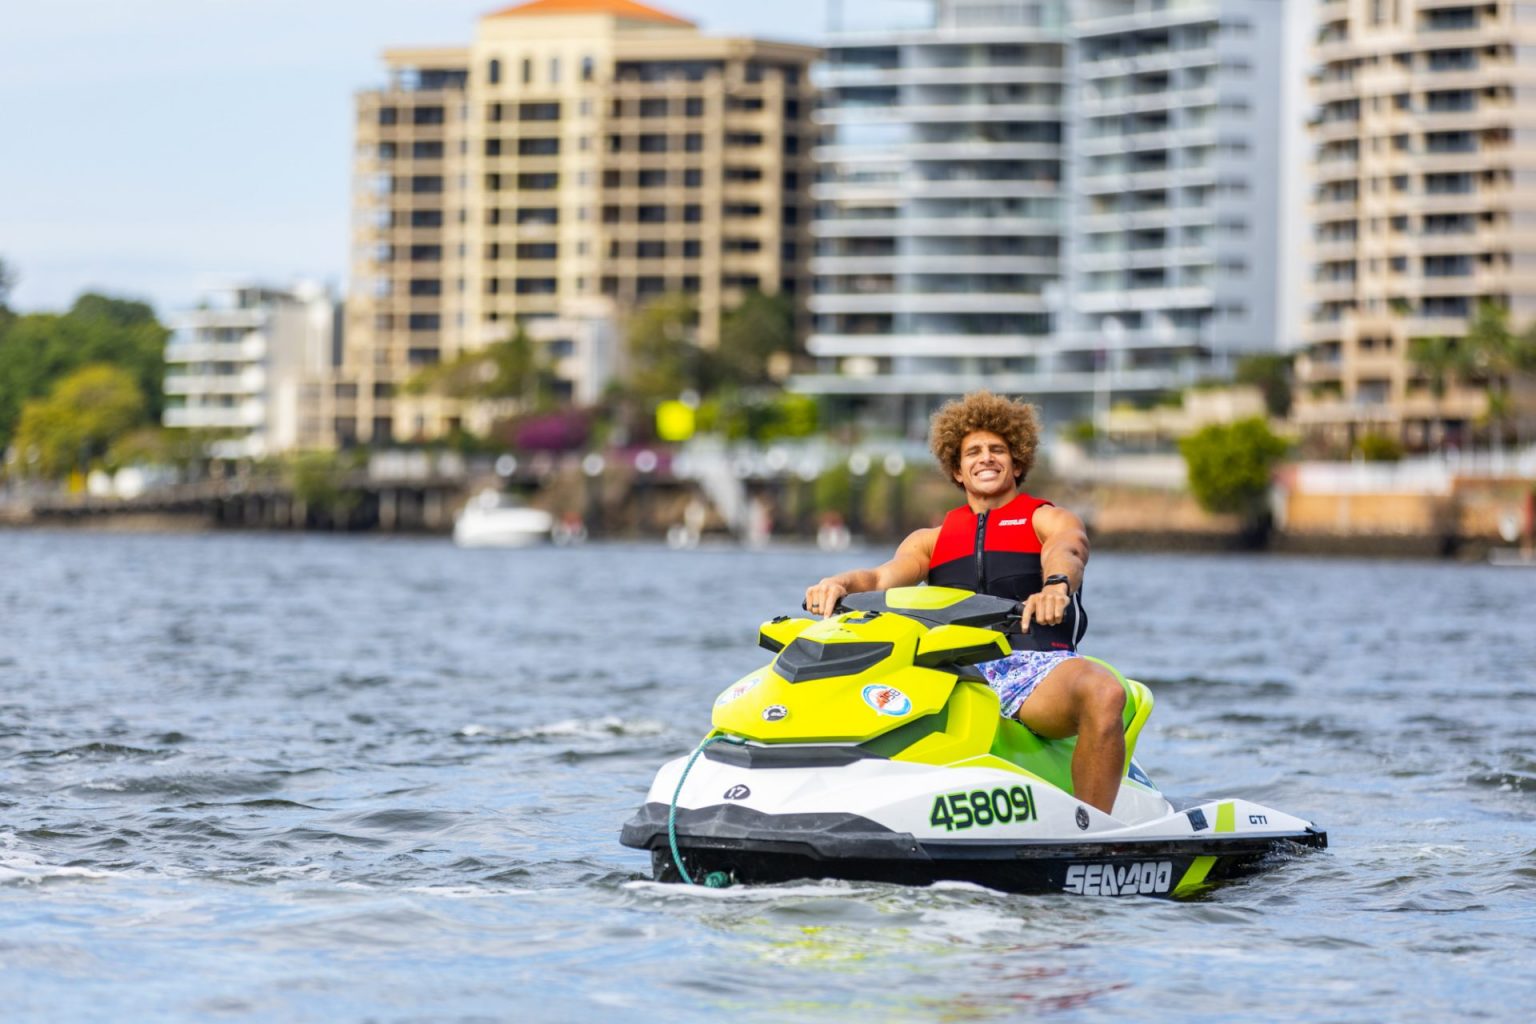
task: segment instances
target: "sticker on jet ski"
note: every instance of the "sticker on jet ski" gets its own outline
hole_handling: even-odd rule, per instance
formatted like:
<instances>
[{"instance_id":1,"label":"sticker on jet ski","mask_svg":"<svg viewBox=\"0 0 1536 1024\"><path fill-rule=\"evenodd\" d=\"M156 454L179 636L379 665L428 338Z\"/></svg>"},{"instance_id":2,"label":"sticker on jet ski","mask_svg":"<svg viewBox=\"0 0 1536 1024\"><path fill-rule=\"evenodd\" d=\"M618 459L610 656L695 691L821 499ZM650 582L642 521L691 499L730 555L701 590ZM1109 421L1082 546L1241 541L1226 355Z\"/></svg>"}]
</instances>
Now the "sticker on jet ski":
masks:
<instances>
[{"instance_id":1,"label":"sticker on jet ski","mask_svg":"<svg viewBox=\"0 0 1536 1024\"><path fill-rule=\"evenodd\" d=\"M929 825L950 831L1035 820L1036 812L1032 789L1028 786L1014 786L1007 789L1000 787L989 790L977 790L939 795L935 798Z\"/></svg>"},{"instance_id":2,"label":"sticker on jet ski","mask_svg":"<svg viewBox=\"0 0 1536 1024\"><path fill-rule=\"evenodd\" d=\"M878 684L872 684L863 688L862 695L864 701L874 710L883 715L898 717L908 714L912 709L912 702L903 692L895 688Z\"/></svg>"},{"instance_id":3,"label":"sticker on jet ski","mask_svg":"<svg viewBox=\"0 0 1536 1024\"><path fill-rule=\"evenodd\" d=\"M1063 890L1073 894L1106 896L1168 893L1171 887L1173 864L1169 861L1148 861L1121 865L1106 863L1073 864L1068 867Z\"/></svg>"},{"instance_id":4,"label":"sticker on jet ski","mask_svg":"<svg viewBox=\"0 0 1536 1024\"><path fill-rule=\"evenodd\" d=\"M715 702L716 707L722 706L738 699L757 686L761 680L761 675L754 675L741 680L729 687L718 696Z\"/></svg>"}]
</instances>

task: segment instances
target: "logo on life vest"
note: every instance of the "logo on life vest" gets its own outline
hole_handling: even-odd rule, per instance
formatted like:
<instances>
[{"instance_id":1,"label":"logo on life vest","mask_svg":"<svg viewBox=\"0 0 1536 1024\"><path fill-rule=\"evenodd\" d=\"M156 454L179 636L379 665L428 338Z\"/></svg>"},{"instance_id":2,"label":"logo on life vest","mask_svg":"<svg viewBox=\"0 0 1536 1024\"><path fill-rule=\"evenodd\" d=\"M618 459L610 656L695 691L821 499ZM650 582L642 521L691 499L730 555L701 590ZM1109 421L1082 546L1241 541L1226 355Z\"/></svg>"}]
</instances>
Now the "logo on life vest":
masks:
<instances>
[{"instance_id":1,"label":"logo on life vest","mask_svg":"<svg viewBox=\"0 0 1536 1024\"><path fill-rule=\"evenodd\" d=\"M1030 521L1028 518L1014 519L1003 520L996 524L999 527L1027 525Z\"/></svg>"},{"instance_id":2,"label":"logo on life vest","mask_svg":"<svg viewBox=\"0 0 1536 1024\"><path fill-rule=\"evenodd\" d=\"M877 684L871 684L863 688L862 697L866 704L882 715L898 717L908 714L912 709L912 702L901 690Z\"/></svg>"}]
</instances>

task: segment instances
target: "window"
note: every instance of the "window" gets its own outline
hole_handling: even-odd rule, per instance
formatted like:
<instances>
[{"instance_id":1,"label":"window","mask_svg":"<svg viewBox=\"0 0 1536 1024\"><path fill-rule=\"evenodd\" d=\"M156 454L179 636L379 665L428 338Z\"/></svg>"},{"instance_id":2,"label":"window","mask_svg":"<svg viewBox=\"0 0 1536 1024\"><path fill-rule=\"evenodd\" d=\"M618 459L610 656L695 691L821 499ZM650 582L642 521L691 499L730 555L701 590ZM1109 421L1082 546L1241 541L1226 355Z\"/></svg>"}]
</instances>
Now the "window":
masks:
<instances>
[{"instance_id":1,"label":"window","mask_svg":"<svg viewBox=\"0 0 1536 1024\"><path fill-rule=\"evenodd\" d=\"M686 97L684 104L684 112L686 117L701 117L704 113L704 99L701 97Z\"/></svg>"},{"instance_id":2,"label":"window","mask_svg":"<svg viewBox=\"0 0 1536 1024\"><path fill-rule=\"evenodd\" d=\"M434 278L412 278L409 285L409 295L414 296L436 296L441 294L441 281Z\"/></svg>"},{"instance_id":3,"label":"window","mask_svg":"<svg viewBox=\"0 0 1536 1024\"><path fill-rule=\"evenodd\" d=\"M416 125L435 125L444 123L445 117L444 108L440 106L424 106L413 109L412 123Z\"/></svg>"},{"instance_id":4,"label":"window","mask_svg":"<svg viewBox=\"0 0 1536 1024\"><path fill-rule=\"evenodd\" d=\"M1449 277L1466 276L1472 272L1472 266L1471 257L1467 255L1437 255L1435 256L1426 256L1423 261L1423 272L1426 277Z\"/></svg>"},{"instance_id":5,"label":"window","mask_svg":"<svg viewBox=\"0 0 1536 1024\"><path fill-rule=\"evenodd\" d=\"M392 106L378 108L378 124L381 126L391 126L398 123L398 112L396 108Z\"/></svg>"},{"instance_id":6,"label":"window","mask_svg":"<svg viewBox=\"0 0 1536 1024\"><path fill-rule=\"evenodd\" d=\"M546 260L558 258L558 244L551 242L539 242L537 243L519 243L516 247L516 258L520 260Z\"/></svg>"},{"instance_id":7,"label":"window","mask_svg":"<svg viewBox=\"0 0 1536 1024\"><path fill-rule=\"evenodd\" d=\"M516 223L520 225L534 224L553 225L558 223L558 209L553 207L524 207L517 210Z\"/></svg>"},{"instance_id":8,"label":"window","mask_svg":"<svg viewBox=\"0 0 1536 1024\"><path fill-rule=\"evenodd\" d=\"M639 104L639 113L642 118L666 117L668 113L668 101L664 98L642 98Z\"/></svg>"},{"instance_id":9,"label":"window","mask_svg":"<svg viewBox=\"0 0 1536 1024\"><path fill-rule=\"evenodd\" d=\"M581 79L585 82L590 82L594 80L595 68L594 59L589 56L582 57L581 68Z\"/></svg>"},{"instance_id":10,"label":"window","mask_svg":"<svg viewBox=\"0 0 1536 1024\"><path fill-rule=\"evenodd\" d=\"M438 314L426 313L412 313L408 319L408 328L412 331L438 330L440 326L440 318Z\"/></svg>"},{"instance_id":11,"label":"window","mask_svg":"<svg viewBox=\"0 0 1536 1024\"><path fill-rule=\"evenodd\" d=\"M520 156L551 156L559 154L560 146L560 140L556 137L521 138L518 143L518 150Z\"/></svg>"},{"instance_id":12,"label":"window","mask_svg":"<svg viewBox=\"0 0 1536 1024\"><path fill-rule=\"evenodd\" d=\"M664 223L667 219L667 209L665 205L657 204L642 204L637 209L637 215L640 223Z\"/></svg>"},{"instance_id":13,"label":"window","mask_svg":"<svg viewBox=\"0 0 1536 1024\"><path fill-rule=\"evenodd\" d=\"M530 190L539 191L556 189L558 186L559 174L551 172L542 172L540 173L522 173L518 175L518 188L522 190Z\"/></svg>"},{"instance_id":14,"label":"window","mask_svg":"<svg viewBox=\"0 0 1536 1024\"><path fill-rule=\"evenodd\" d=\"M494 85L499 83L501 78L501 60L492 58L488 63L487 68L487 78L489 83Z\"/></svg>"},{"instance_id":15,"label":"window","mask_svg":"<svg viewBox=\"0 0 1536 1024\"><path fill-rule=\"evenodd\" d=\"M642 240L637 243L636 250L636 256L641 259L660 259L666 256L666 243L658 240Z\"/></svg>"},{"instance_id":16,"label":"window","mask_svg":"<svg viewBox=\"0 0 1536 1024\"><path fill-rule=\"evenodd\" d=\"M549 277L539 278L519 278L516 283L515 288L516 293L522 295L553 295L557 293L557 279Z\"/></svg>"},{"instance_id":17,"label":"window","mask_svg":"<svg viewBox=\"0 0 1536 1024\"><path fill-rule=\"evenodd\" d=\"M641 134L639 138L639 151L643 153L659 153L666 152L668 148L668 137L663 134Z\"/></svg>"},{"instance_id":18,"label":"window","mask_svg":"<svg viewBox=\"0 0 1536 1024\"><path fill-rule=\"evenodd\" d=\"M700 169L696 168L689 168L684 170L683 177L683 183L685 187L699 187L702 183L702 173Z\"/></svg>"},{"instance_id":19,"label":"window","mask_svg":"<svg viewBox=\"0 0 1536 1024\"><path fill-rule=\"evenodd\" d=\"M519 120L525 122L553 121L560 120L561 108L559 102L530 102L519 104Z\"/></svg>"}]
</instances>

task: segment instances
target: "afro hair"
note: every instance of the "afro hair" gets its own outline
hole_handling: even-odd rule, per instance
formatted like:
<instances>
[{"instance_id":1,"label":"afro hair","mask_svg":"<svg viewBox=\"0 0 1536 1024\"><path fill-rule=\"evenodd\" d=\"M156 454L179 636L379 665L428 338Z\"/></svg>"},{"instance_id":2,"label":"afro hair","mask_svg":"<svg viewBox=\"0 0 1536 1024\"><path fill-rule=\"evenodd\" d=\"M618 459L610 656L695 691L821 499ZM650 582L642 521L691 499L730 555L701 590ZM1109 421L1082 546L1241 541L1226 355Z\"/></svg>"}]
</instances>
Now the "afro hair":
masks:
<instances>
[{"instance_id":1,"label":"afro hair","mask_svg":"<svg viewBox=\"0 0 1536 1024\"><path fill-rule=\"evenodd\" d=\"M977 391L948 403L933 416L930 435L930 448L947 476L953 480L959 471L961 445L967 436L977 431L988 431L1001 437L1007 444L1017 473L1016 482L1022 483L1032 468L1039 439L1039 430L1035 407L1031 404L994 395L986 391Z\"/></svg>"}]
</instances>

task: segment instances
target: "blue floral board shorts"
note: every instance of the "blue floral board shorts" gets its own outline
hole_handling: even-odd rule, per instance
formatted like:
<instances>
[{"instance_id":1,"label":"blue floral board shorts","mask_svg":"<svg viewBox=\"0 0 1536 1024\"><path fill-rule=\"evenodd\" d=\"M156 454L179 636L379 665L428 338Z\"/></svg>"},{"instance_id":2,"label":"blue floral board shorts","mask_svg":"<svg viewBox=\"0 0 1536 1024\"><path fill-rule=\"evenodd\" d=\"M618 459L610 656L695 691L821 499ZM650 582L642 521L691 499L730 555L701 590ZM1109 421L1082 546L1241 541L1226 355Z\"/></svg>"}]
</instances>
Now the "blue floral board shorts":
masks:
<instances>
[{"instance_id":1,"label":"blue floral board shorts","mask_svg":"<svg viewBox=\"0 0 1536 1024\"><path fill-rule=\"evenodd\" d=\"M1047 674L1063 662L1081 656L1073 651L1044 651L1024 650L1015 652L1004 658L977 665L1000 700L1000 713L1005 718L1015 718L1020 707Z\"/></svg>"}]
</instances>

